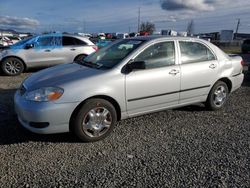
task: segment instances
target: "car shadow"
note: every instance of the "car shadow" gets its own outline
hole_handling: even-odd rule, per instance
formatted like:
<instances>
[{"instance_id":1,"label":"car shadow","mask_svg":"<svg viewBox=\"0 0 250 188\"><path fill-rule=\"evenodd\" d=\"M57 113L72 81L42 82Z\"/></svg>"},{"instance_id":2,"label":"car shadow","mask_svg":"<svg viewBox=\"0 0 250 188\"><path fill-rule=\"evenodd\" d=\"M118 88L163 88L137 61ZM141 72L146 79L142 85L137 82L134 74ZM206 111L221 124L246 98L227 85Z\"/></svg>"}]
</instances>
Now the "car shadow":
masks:
<instances>
[{"instance_id":1,"label":"car shadow","mask_svg":"<svg viewBox=\"0 0 250 188\"><path fill-rule=\"evenodd\" d=\"M182 111L193 112L208 111L204 104L202 103L199 103L191 105L178 108L172 110L175 111Z\"/></svg>"}]
</instances>

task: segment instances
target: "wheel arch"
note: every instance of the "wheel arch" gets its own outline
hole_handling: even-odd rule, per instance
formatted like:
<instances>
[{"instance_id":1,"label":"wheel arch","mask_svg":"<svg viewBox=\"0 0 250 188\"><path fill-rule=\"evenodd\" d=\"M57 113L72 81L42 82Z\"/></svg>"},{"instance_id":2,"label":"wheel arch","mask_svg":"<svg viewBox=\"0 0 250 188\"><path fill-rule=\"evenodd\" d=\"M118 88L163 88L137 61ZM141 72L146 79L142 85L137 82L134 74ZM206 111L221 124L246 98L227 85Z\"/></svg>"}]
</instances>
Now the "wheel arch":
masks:
<instances>
[{"instance_id":1,"label":"wheel arch","mask_svg":"<svg viewBox=\"0 0 250 188\"><path fill-rule=\"evenodd\" d=\"M24 66L24 70L27 70L27 66L24 60L21 58L17 56L11 55L12 56L7 56L2 59L1 62L2 62L6 59L10 58L14 58L18 59L22 62Z\"/></svg>"},{"instance_id":2,"label":"wheel arch","mask_svg":"<svg viewBox=\"0 0 250 188\"><path fill-rule=\"evenodd\" d=\"M91 97L90 97L86 99L79 104L77 106L72 113L70 119L69 127L71 131L71 125L72 127L73 120L75 116L80 109L86 102L87 100L92 99L103 99L111 103L114 107L116 111L117 117L118 122L121 118L121 109L119 103L113 98L109 96L103 95L96 95Z\"/></svg>"},{"instance_id":3,"label":"wheel arch","mask_svg":"<svg viewBox=\"0 0 250 188\"><path fill-rule=\"evenodd\" d=\"M78 59L77 58L83 55L83 56L87 56L89 55L82 53L84 54L77 54L79 55L75 56L74 61Z\"/></svg>"},{"instance_id":4,"label":"wheel arch","mask_svg":"<svg viewBox=\"0 0 250 188\"><path fill-rule=\"evenodd\" d=\"M216 84L219 80L220 81L224 82L227 86L228 88L228 92L231 93L232 87L232 82L229 78L225 77L221 78L220 79L216 81Z\"/></svg>"}]
</instances>

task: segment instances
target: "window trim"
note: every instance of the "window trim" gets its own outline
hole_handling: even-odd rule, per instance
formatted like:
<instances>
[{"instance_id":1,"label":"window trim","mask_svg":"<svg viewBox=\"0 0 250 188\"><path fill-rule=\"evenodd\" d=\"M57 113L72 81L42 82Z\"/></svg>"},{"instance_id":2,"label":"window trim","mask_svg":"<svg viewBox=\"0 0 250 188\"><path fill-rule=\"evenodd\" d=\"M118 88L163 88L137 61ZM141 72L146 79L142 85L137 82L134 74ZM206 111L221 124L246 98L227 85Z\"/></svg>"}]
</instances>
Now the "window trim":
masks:
<instances>
[{"instance_id":1,"label":"window trim","mask_svg":"<svg viewBox=\"0 0 250 188\"><path fill-rule=\"evenodd\" d=\"M212 50L210 46L205 43L201 42L203 41L188 40L179 40L177 41L178 45L179 59L179 64L182 65L189 64L198 63L205 62L214 61L218 61L218 58L214 51ZM186 63L182 63L181 59L182 55L180 46L180 42L187 42L198 43L204 46L208 49L209 49L211 53L212 53L215 58L216 59L211 60L199 61Z\"/></svg>"}]
</instances>

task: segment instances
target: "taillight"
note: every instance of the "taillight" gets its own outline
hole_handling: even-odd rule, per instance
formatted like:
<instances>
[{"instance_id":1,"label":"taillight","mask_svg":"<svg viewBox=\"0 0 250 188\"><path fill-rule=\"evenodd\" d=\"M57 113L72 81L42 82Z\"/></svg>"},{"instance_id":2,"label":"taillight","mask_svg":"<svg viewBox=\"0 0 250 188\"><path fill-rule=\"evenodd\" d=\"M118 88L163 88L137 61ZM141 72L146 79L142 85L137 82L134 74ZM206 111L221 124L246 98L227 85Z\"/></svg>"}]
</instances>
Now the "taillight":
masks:
<instances>
[{"instance_id":1,"label":"taillight","mask_svg":"<svg viewBox=\"0 0 250 188\"><path fill-rule=\"evenodd\" d=\"M98 47L96 46L91 47L96 51L98 51Z\"/></svg>"},{"instance_id":2,"label":"taillight","mask_svg":"<svg viewBox=\"0 0 250 188\"><path fill-rule=\"evenodd\" d=\"M245 64L244 60L242 60L241 63L242 66L246 65Z\"/></svg>"}]
</instances>

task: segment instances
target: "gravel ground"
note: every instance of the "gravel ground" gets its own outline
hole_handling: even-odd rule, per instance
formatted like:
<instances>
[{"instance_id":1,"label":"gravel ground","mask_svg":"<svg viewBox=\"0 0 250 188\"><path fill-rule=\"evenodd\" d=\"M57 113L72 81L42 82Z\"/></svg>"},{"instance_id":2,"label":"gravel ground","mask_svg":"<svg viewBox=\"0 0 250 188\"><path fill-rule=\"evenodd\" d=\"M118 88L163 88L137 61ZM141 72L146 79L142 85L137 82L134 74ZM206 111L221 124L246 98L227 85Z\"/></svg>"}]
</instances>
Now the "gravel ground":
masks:
<instances>
[{"instance_id":1,"label":"gravel ground","mask_svg":"<svg viewBox=\"0 0 250 188\"><path fill-rule=\"evenodd\" d=\"M110 136L102 141L94 143L80 143L71 133L52 135L39 135L31 133L22 128L14 115L12 98L15 90L21 82L29 73L16 77L8 77L0 76L0 187L131 187L250 187L250 86L250 73L246 73L244 84L240 89L231 95L224 109L216 112L206 111L202 105L197 105L161 112L121 121Z\"/></svg>"}]
</instances>

